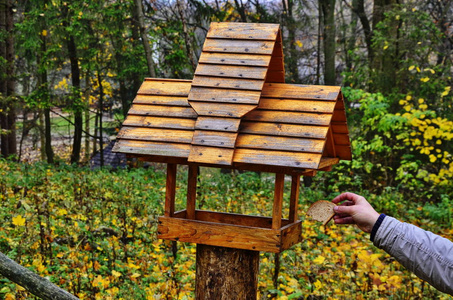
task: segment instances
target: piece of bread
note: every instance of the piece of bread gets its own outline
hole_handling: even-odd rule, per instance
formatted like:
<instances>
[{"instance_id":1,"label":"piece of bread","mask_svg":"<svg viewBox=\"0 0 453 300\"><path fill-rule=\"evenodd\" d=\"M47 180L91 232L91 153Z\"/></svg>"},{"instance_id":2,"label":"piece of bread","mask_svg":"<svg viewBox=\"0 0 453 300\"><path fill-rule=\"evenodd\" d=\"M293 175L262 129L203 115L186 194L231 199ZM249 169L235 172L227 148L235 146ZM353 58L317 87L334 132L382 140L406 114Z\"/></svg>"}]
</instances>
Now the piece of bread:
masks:
<instances>
[{"instance_id":1,"label":"piece of bread","mask_svg":"<svg viewBox=\"0 0 453 300\"><path fill-rule=\"evenodd\" d=\"M337 205L327 200L319 200L312 204L309 208L307 212L307 216L308 215L314 219L314 220L322 222L324 226L332 219L335 214L334 210L332 209Z\"/></svg>"}]
</instances>

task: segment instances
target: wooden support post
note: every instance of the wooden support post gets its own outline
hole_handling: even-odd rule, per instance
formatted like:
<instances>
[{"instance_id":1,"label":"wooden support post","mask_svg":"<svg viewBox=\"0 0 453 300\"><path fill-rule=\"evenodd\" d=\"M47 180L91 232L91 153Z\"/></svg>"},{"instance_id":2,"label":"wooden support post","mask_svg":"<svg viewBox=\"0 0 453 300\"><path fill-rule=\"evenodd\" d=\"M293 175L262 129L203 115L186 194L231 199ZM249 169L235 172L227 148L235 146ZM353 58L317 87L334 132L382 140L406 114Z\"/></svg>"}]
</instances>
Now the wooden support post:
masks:
<instances>
[{"instance_id":1,"label":"wooden support post","mask_svg":"<svg viewBox=\"0 0 453 300\"><path fill-rule=\"evenodd\" d=\"M245 250L197 244L196 269L196 286L195 291L197 300L209 300L213 299L220 300L240 299L247 300L256 300L257 294L257 289L259 265L259 251Z\"/></svg>"},{"instance_id":2,"label":"wooden support post","mask_svg":"<svg viewBox=\"0 0 453 300\"><path fill-rule=\"evenodd\" d=\"M291 190L290 201L289 214L289 218L288 218L290 223L293 223L298 220L298 210L297 212L298 206L299 193L300 183L300 175L293 175L292 177Z\"/></svg>"},{"instance_id":3,"label":"wooden support post","mask_svg":"<svg viewBox=\"0 0 453 300\"><path fill-rule=\"evenodd\" d=\"M172 217L174 216L175 208L175 204L176 184L177 164L168 163L167 166L166 192L165 197L165 206L164 215L167 217Z\"/></svg>"},{"instance_id":4,"label":"wooden support post","mask_svg":"<svg viewBox=\"0 0 453 300\"><path fill-rule=\"evenodd\" d=\"M272 229L281 229L282 211L283 196L284 186L284 179L285 175L282 173L278 173L277 172L275 181L274 200L273 206L272 223Z\"/></svg>"},{"instance_id":5,"label":"wooden support post","mask_svg":"<svg viewBox=\"0 0 453 300\"><path fill-rule=\"evenodd\" d=\"M191 164L190 166L189 164L188 181L187 202L187 213L186 218L189 219L195 219L195 214L196 196L198 173L198 166L196 165Z\"/></svg>"}]
</instances>

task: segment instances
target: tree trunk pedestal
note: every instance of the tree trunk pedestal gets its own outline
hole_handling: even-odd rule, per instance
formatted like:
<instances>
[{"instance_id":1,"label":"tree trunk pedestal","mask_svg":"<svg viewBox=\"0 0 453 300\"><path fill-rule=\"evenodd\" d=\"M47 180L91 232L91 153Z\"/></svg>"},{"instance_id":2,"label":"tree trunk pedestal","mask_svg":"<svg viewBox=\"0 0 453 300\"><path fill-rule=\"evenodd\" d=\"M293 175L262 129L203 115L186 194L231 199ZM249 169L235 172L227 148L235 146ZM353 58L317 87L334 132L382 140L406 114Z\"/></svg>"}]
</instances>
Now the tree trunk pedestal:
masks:
<instances>
[{"instance_id":1,"label":"tree trunk pedestal","mask_svg":"<svg viewBox=\"0 0 453 300\"><path fill-rule=\"evenodd\" d=\"M213 299L220 300L240 299L247 300L256 300L259 265L259 252L255 251L197 244L196 261L196 280L195 291L197 300L209 300Z\"/></svg>"}]
</instances>

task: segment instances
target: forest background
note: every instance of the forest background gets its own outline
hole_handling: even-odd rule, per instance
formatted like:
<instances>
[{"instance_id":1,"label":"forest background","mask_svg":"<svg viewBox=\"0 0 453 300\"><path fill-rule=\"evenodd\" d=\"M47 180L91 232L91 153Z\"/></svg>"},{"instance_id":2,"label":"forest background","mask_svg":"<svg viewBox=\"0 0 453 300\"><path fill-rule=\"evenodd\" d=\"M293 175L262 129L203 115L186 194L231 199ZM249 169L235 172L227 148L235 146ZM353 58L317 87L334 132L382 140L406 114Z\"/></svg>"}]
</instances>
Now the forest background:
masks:
<instances>
[{"instance_id":1,"label":"forest background","mask_svg":"<svg viewBox=\"0 0 453 300\"><path fill-rule=\"evenodd\" d=\"M305 178L299 208L303 212L311 202L323 198L330 199L344 190L364 194L378 210L453 239L453 112L452 107L453 9L452 0L347 0L215 1L185 0L163 1L120 0L116 1L0 0L0 143L1 149L0 208L0 250L83 299L175 299L189 299L193 296L194 264L194 245L178 244L177 248L156 239L156 216L161 215L165 175L160 165L149 165L144 168L113 169L102 153L114 137L144 77L192 79L210 21L277 23L281 24L287 83L341 85L344 94L354 160L341 162L331 172L320 173L311 180ZM374 248L365 236L352 227L330 226L324 230L304 219L304 242L281 255L262 254L259 290L260 298L298 299L322 297L343 298L402 298L445 297L403 269L390 257ZM272 182L263 174L223 174L215 170L203 170L207 184L201 187L202 207L255 214L267 214L272 200ZM29 293L5 279L0 279L0 299L23 299L31 297ZM179 202L183 202L185 173L182 169ZM94 153L99 153L98 168L89 168Z\"/></svg>"}]
</instances>

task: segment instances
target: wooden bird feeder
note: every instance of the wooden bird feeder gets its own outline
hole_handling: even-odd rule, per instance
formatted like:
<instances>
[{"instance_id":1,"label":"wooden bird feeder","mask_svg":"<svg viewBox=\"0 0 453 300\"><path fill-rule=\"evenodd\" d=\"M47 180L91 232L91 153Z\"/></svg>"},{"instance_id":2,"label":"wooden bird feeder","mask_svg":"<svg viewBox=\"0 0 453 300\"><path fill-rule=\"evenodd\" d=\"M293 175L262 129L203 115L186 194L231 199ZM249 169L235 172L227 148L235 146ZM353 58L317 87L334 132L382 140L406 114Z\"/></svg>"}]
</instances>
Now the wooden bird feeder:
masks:
<instances>
[{"instance_id":1,"label":"wooden bird feeder","mask_svg":"<svg viewBox=\"0 0 453 300\"><path fill-rule=\"evenodd\" d=\"M278 253L301 241L301 222L298 218L297 209L301 176L313 176L318 170L327 171L341 159L351 160L351 153L343 99L340 87L285 84L283 55L280 29L278 24L224 23L211 23L193 80L146 79L139 90L117 139L114 151L123 153L150 161L167 163L167 175L165 205L165 216L159 217L158 238L222 247ZM217 167L276 173L274 202L271 218L200 210L196 210L196 186L199 166ZM176 173L178 164L188 165L189 171L186 209L175 212ZM289 215L286 219L282 217L283 188L285 174L292 177Z\"/></svg>"}]
</instances>

